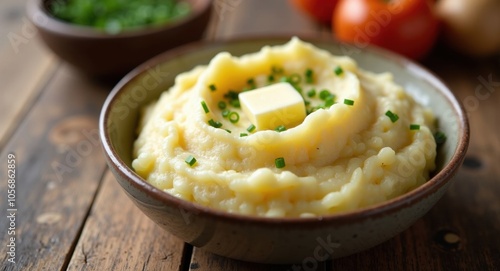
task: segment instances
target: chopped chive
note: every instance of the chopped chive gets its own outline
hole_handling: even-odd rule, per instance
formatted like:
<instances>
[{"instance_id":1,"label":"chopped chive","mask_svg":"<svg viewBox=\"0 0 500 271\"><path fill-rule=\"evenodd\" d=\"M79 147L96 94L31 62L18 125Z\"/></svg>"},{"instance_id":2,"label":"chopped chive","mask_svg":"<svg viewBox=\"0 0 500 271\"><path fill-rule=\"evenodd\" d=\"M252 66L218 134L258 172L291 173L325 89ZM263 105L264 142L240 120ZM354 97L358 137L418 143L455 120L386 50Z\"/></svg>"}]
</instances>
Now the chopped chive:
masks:
<instances>
[{"instance_id":1,"label":"chopped chive","mask_svg":"<svg viewBox=\"0 0 500 271\"><path fill-rule=\"evenodd\" d=\"M335 103L334 100L334 98L333 97L329 97L325 99L325 103L324 106L325 108L329 108L331 106Z\"/></svg>"},{"instance_id":2,"label":"chopped chive","mask_svg":"<svg viewBox=\"0 0 500 271\"><path fill-rule=\"evenodd\" d=\"M280 125L276 127L275 130L275 131L280 132L286 131L287 130L285 126L284 125Z\"/></svg>"},{"instance_id":3,"label":"chopped chive","mask_svg":"<svg viewBox=\"0 0 500 271\"><path fill-rule=\"evenodd\" d=\"M230 113L230 111L226 109L225 111L224 109L221 113L224 118L228 117L228 116Z\"/></svg>"},{"instance_id":4,"label":"chopped chive","mask_svg":"<svg viewBox=\"0 0 500 271\"><path fill-rule=\"evenodd\" d=\"M246 133L240 133L240 137L245 137L249 135Z\"/></svg>"},{"instance_id":5,"label":"chopped chive","mask_svg":"<svg viewBox=\"0 0 500 271\"><path fill-rule=\"evenodd\" d=\"M271 74L270 76L269 74L267 78L268 82L274 82L275 78L274 75Z\"/></svg>"},{"instance_id":6,"label":"chopped chive","mask_svg":"<svg viewBox=\"0 0 500 271\"><path fill-rule=\"evenodd\" d=\"M229 133L232 133L232 131L228 129L223 129L225 130Z\"/></svg>"},{"instance_id":7,"label":"chopped chive","mask_svg":"<svg viewBox=\"0 0 500 271\"><path fill-rule=\"evenodd\" d=\"M302 80L300 75L296 73L295 73L291 75L290 74L289 81L290 83L294 85L296 85L300 84Z\"/></svg>"},{"instance_id":8,"label":"chopped chive","mask_svg":"<svg viewBox=\"0 0 500 271\"><path fill-rule=\"evenodd\" d=\"M275 159L275 164L276 168L282 168L286 166L285 161L286 160L282 157L279 157Z\"/></svg>"},{"instance_id":9,"label":"chopped chive","mask_svg":"<svg viewBox=\"0 0 500 271\"><path fill-rule=\"evenodd\" d=\"M231 112L230 114L229 112L228 118L231 123L237 123L239 121L240 117L238 113L236 112Z\"/></svg>"},{"instance_id":10,"label":"chopped chive","mask_svg":"<svg viewBox=\"0 0 500 271\"><path fill-rule=\"evenodd\" d=\"M326 100L327 98L332 96L332 95L328 90L324 89L325 90L322 90L319 94L320 99L322 100Z\"/></svg>"},{"instance_id":11,"label":"chopped chive","mask_svg":"<svg viewBox=\"0 0 500 271\"><path fill-rule=\"evenodd\" d=\"M334 69L334 73L338 76L341 76L339 75L343 74L343 69L339 66Z\"/></svg>"},{"instance_id":12,"label":"chopped chive","mask_svg":"<svg viewBox=\"0 0 500 271\"><path fill-rule=\"evenodd\" d=\"M445 142L447 138L447 137L443 132L439 131L438 131L434 133L434 138L436 142L437 145L439 146L445 143Z\"/></svg>"},{"instance_id":13,"label":"chopped chive","mask_svg":"<svg viewBox=\"0 0 500 271\"><path fill-rule=\"evenodd\" d=\"M231 100L238 99L238 97L239 93L233 90L229 90L225 95L224 93L224 98L230 99Z\"/></svg>"},{"instance_id":14,"label":"chopped chive","mask_svg":"<svg viewBox=\"0 0 500 271\"><path fill-rule=\"evenodd\" d=\"M304 102L305 106L309 106L310 105L310 101L306 100L304 100Z\"/></svg>"},{"instance_id":15,"label":"chopped chive","mask_svg":"<svg viewBox=\"0 0 500 271\"><path fill-rule=\"evenodd\" d=\"M354 105L354 101L349 99L344 99L344 104L351 106Z\"/></svg>"},{"instance_id":16,"label":"chopped chive","mask_svg":"<svg viewBox=\"0 0 500 271\"><path fill-rule=\"evenodd\" d=\"M201 104L205 113L209 113L209 110L205 102L206 101L201 101Z\"/></svg>"},{"instance_id":17,"label":"chopped chive","mask_svg":"<svg viewBox=\"0 0 500 271\"><path fill-rule=\"evenodd\" d=\"M389 110L384 114L389 117L392 122L395 123L399 118L399 116L398 115L394 113Z\"/></svg>"},{"instance_id":18,"label":"chopped chive","mask_svg":"<svg viewBox=\"0 0 500 271\"><path fill-rule=\"evenodd\" d=\"M209 85L209 89L212 91L215 91L216 90L216 86L214 84L210 84L212 85Z\"/></svg>"},{"instance_id":19,"label":"chopped chive","mask_svg":"<svg viewBox=\"0 0 500 271\"><path fill-rule=\"evenodd\" d=\"M305 75L307 77L312 77L313 73L313 70L309 68L307 70L306 68Z\"/></svg>"},{"instance_id":20,"label":"chopped chive","mask_svg":"<svg viewBox=\"0 0 500 271\"><path fill-rule=\"evenodd\" d=\"M211 118L208 122L210 126L215 127L213 128L218 128L222 127L222 123L219 122L212 119Z\"/></svg>"},{"instance_id":21,"label":"chopped chive","mask_svg":"<svg viewBox=\"0 0 500 271\"><path fill-rule=\"evenodd\" d=\"M256 86L254 78L251 78L247 80L247 84L250 86L246 88L246 91L251 90L256 88Z\"/></svg>"},{"instance_id":22,"label":"chopped chive","mask_svg":"<svg viewBox=\"0 0 500 271\"><path fill-rule=\"evenodd\" d=\"M283 75L280 79L281 82L286 82L291 83L290 79L288 77L284 76Z\"/></svg>"},{"instance_id":23,"label":"chopped chive","mask_svg":"<svg viewBox=\"0 0 500 271\"><path fill-rule=\"evenodd\" d=\"M272 66L271 69L272 73L275 74L279 74L283 73L283 68L282 68L276 66Z\"/></svg>"},{"instance_id":24,"label":"chopped chive","mask_svg":"<svg viewBox=\"0 0 500 271\"><path fill-rule=\"evenodd\" d=\"M316 90L314 89L312 89L307 92L307 96L312 98L313 97L316 95Z\"/></svg>"},{"instance_id":25,"label":"chopped chive","mask_svg":"<svg viewBox=\"0 0 500 271\"><path fill-rule=\"evenodd\" d=\"M306 83L313 83L313 70L309 68L307 69L306 69L305 73Z\"/></svg>"},{"instance_id":26,"label":"chopped chive","mask_svg":"<svg viewBox=\"0 0 500 271\"><path fill-rule=\"evenodd\" d=\"M191 155L189 155L185 160L185 161L189 166L193 166L197 161L196 158L195 158Z\"/></svg>"},{"instance_id":27,"label":"chopped chive","mask_svg":"<svg viewBox=\"0 0 500 271\"><path fill-rule=\"evenodd\" d=\"M218 104L218 108L222 110L223 109L225 109L227 105L226 104L224 101L219 101Z\"/></svg>"},{"instance_id":28,"label":"chopped chive","mask_svg":"<svg viewBox=\"0 0 500 271\"><path fill-rule=\"evenodd\" d=\"M420 125L418 124L410 124L410 130L420 130Z\"/></svg>"},{"instance_id":29,"label":"chopped chive","mask_svg":"<svg viewBox=\"0 0 500 271\"><path fill-rule=\"evenodd\" d=\"M235 100L231 100L231 102L230 102L233 107L240 108L241 104L240 106L240 102L239 99L233 99Z\"/></svg>"},{"instance_id":30,"label":"chopped chive","mask_svg":"<svg viewBox=\"0 0 500 271\"><path fill-rule=\"evenodd\" d=\"M256 128L254 124L250 124L250 125L246 130L249 132L253 132Z\"/></svg>"}]
</instances>

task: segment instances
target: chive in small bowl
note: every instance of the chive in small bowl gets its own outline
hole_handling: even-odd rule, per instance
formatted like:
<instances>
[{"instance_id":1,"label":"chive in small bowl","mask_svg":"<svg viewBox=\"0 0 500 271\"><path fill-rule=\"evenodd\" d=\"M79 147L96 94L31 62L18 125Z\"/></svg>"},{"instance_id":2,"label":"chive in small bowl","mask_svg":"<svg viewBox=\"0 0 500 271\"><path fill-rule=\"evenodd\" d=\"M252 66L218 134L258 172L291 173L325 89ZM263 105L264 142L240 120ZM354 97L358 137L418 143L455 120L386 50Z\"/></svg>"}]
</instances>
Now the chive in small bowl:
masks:
<instances>
[{"instance_id":1,"label":"chive in small bowl","mask_svg":"<svg viewBox=\"0 0 500 271\"><path fill-rule=\"evenodd\" d=\"M120 1L116 0L108 1L92 1L72 0L68 1L54 0L29 0L27 4L27 14L30 21L35 25L42 40L51 51L75 68L86 75L100 79L112 79L117 80L142 62L162 52L189 42L200 40L203 36L208 25L212 10L212 0L193 0L167 1L170 5L159 5L160 1ZM120 10L116 5L127 5L131 6L130 10ZM71 7L62 5L66 3L74 3ZM112 5L103 3L115 3Z\"/></svg>"}]
</instances>

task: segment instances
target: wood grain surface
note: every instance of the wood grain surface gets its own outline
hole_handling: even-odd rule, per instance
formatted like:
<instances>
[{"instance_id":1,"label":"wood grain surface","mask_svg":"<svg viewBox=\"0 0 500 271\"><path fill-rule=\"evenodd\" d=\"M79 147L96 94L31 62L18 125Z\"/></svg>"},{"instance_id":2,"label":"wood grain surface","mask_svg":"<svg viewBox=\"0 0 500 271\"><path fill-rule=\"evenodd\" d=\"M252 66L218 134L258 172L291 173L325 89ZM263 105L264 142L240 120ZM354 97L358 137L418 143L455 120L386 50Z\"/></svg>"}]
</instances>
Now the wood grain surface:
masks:
<instances>
[{"instance_id":1,"label":"wood grain surface","mask_svg":"<svg viewBox=\"0 0 500 271\"><path fill-rule=\"evenodd\" d=\"M295 265L267 265L243 262L218 256L184 243L160 228L150 220L130 201L107 169L97 135L97 123L102 103L113 86L89 80L62 63L40 43L36 34L30 36L24 14L25 1L5 0L0 3L0 155L2 163L0 167L0 214L0 270L243 270L500 270L500 124L500 56L487 59L469 59L440 45L421 63L444 80L463 104L470 119L472 136L466 159L449 190L433 209L407 230L390 240L374 248L352 256L321 263L316 266L303 265L300 258ZM260 35L300 35L329 37L331 33L328 27L317 25L288 4L288 0L259 1L253 0L217 0L214 5L214 13L206 35L207 40ZM9 215L7 203L7 156L10 152L16 156L16 264L7 262ZM11 39L16 36L28 38L14 46Z\"/></svg>"}]
</instances>

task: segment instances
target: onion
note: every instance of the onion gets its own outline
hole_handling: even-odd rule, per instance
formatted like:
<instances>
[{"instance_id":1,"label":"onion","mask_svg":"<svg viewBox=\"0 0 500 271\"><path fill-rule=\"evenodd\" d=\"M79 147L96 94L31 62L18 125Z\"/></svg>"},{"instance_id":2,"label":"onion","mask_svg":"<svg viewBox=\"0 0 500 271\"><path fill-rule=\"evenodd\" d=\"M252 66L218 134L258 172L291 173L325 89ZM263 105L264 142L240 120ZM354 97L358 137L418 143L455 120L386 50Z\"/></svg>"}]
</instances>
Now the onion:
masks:
<instances>
[{"instance_id":1,"label":"onion","mask_svg":"<svg viewBox=\"0 0 500 271\"><path fill-rule=\"evenodd\" d=\"M472 56L483 57L492 55L500 52L500 1L496 0L441 0L437 2L436 11L444 25L443 30L445 40L450 46L463 53Z\"/></svg>"}]
</instances>

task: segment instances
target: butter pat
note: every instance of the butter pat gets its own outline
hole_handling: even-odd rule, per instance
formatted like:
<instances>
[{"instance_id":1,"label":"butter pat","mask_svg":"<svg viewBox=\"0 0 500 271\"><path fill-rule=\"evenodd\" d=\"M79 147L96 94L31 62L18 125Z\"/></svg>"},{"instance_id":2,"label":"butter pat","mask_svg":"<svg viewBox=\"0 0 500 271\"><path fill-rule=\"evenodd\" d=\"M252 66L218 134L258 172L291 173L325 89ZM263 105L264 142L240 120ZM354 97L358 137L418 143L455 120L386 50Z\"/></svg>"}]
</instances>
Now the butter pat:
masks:
<instances>
[{"instance_id":1,"label":"butter pat","mask_svg":"<svg viewBox=\"0 0 500 271\"><path fill-rule=\"evenodd\" d=\"M301 123L306 116L306 110L303 98L289 83L283 82L245 92L239 93L239 98L242 110L252 124L254 124L258 130L273 130L282 124L287 128L293 127Z\"/></svg>"}]
</instances>

